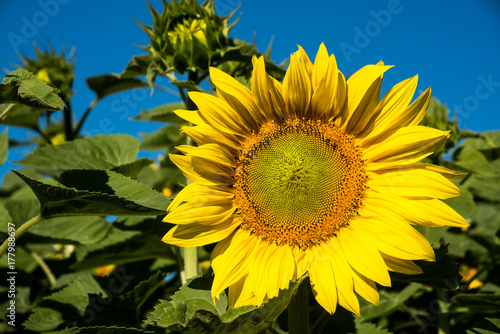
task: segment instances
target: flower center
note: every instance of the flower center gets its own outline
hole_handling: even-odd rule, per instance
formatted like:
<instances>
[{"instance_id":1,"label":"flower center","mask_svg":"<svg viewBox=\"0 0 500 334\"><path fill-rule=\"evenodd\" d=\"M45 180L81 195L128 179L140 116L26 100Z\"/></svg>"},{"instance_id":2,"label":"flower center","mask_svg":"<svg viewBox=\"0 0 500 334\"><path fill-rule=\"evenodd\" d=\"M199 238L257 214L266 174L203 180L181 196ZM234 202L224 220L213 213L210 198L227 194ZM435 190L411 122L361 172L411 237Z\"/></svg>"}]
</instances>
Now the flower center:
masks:
<instances>
[{"instance_id":1,"label":"flower center","mask_svg":"<svg viewBox=\"0 0 500 334\"><path fill-rule=\"evenodd\" d=\"M235 181L235 199L243 220L241 227L267 241L306 248L319 244L333 237L339 229L348 225L349 221L355 217L362 203L366 186L366 177L359 149L354 144L353 137L344 134L333 125L317 121L307 121L296 119L279 124L272 122L262 127L260 131L248 139L239 158Z\"/></svg>"}]
</instances>

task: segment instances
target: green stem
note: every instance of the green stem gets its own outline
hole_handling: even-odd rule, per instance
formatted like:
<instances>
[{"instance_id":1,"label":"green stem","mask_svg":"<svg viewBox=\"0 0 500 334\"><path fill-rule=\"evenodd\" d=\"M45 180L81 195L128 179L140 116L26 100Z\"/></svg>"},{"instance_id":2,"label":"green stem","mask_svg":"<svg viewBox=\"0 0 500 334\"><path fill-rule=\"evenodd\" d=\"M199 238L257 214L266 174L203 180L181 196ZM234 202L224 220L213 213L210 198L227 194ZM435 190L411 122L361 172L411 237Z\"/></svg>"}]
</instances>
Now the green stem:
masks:
<instances>
[{"instance_id":1,"label":"green stem","mask_svg":"<svg viewBox=\"0 0 500 334\"><path fill-rule=\"evenodd\" d=\"M43 218L40 212L39 214L25 223L21 226L15 231L14 240L9 240L9 238L6 239L0 247L0 258L6 252L9 247L9 243L15 242L15 240L16 240L30 228L36 224L44 219L44 216Z\"/></svg>"},{"instance_id":2,"label":"green stem","mask_svg":"<svg viewBox=\"0 0 500 334\"><path fill-rule=\"evenodd\" d=\"M448 312L448 304L445 298L446 294L446 291L438 288L437 290L438 298L438 302L440 309L440 311L438 315L438 333L441 334L450 334L450 326Z\"/></svg>"},{"instance_id":3,"label":"green stem","mask_svg":"<svg viewBox=\"0 0 500 334\"><path fill-rule=\"evenodd\" d=\"M181 274L182 284L186 283L186 280L193 277L198 275L198 248L196 247L184 247L183 249L184 265L184 275L182 275Z\"/></svg>"},{"instance_id":4,"label":"green stem","mask_svg":"<svg viewBox=\"0 0 500 334\"><path fill-rule=\"evenodd\" d=\"M50 268L42 258L36 253L35 252L31 252L31 255L40 266L46 275L52 287L53 286L54 286L56 282L56 279L52 272Z\"/></svg>"},{"instance_id":5,"label":"green stem","mask_svg":"<svg viewBox=\"0 0 500 334\"><path fill-rule=\"evenodd\" d=\"M75 139L79 134L83 125L90 113L97 104L99 101L99 99L97 98L92 101L92 102L87 108L79 122L74 132Z\"/></svg>"},{"instance_id":6,"label":"green stem","mask_svg":"<svg viewBox=\"0 0 500 334\"><path fill-rule=\"evenodd\" d=\"M73 136L73 125L72 116L71 105L69 101L68 101L66 105L67 105L64 109L64 123L65 135L66 141L70 141L74 139Z\"/></svg>"},{"instance_id":7,"label":"green stem","mask_svg":"<svg viewBox=\"0 0 500 334\"><path fill-rule=\"evenodd\" d=\"M306 278L300 285L297 290L296 295L292 299L288 307L289 330L289 334L305 334L309 333L308 303L308 296L309 280Z\"/></svg>"}]
</instances>

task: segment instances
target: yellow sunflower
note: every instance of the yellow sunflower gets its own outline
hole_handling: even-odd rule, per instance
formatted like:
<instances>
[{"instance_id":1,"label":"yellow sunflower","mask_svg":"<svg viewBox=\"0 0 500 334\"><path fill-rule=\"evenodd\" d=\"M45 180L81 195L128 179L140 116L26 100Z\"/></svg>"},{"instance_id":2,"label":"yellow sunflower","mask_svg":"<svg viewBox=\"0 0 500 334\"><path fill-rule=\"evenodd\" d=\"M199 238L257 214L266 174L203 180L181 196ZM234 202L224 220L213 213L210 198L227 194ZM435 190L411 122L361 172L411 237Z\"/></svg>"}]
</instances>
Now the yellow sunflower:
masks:
<instances>
[{"instance_id":1,"label":"yellow sunflower","mask_svg":"<svg viewBox=\"0 0 500 334\"><path fill-rule=\"evenodd\" d=\"M292 55L282 84L266 74L264 59L254 57L251 90L218 69L211 68L210 75L218 96L196 92L188 94L199 111L177 110L179 116L196 126L182 128L199 146L179 146L182 155L171 155L171 159L192 182L182 190L171 204L165 221L176 225L163 238L163 242L186 247L217 243L210 260L215 275L211 293L215 299L227 287L230 306L259 305L277 295L280 289L288 289L289 283L308 273L315 298L325 310L334 314L337 303L359 316L359 304L355 292L376 305L379 299L376 284L391 286L389 271L416 275L422 271L412 260L434 261L434 252L426 239L411 226L463 226L468 224L461 216L440 200L460 195L460 190L448 179L459 178L461 174L442 167L417 161L431 154L447 139L450 133L418 125L424 115L430 99L430 88L410 104L417 84L417 76L398 83L380 99L380 91L384 72L391 67L380 63L363 67L346 80L322 43L313 64L302 48Z\"/></svg>"}]
</instances>

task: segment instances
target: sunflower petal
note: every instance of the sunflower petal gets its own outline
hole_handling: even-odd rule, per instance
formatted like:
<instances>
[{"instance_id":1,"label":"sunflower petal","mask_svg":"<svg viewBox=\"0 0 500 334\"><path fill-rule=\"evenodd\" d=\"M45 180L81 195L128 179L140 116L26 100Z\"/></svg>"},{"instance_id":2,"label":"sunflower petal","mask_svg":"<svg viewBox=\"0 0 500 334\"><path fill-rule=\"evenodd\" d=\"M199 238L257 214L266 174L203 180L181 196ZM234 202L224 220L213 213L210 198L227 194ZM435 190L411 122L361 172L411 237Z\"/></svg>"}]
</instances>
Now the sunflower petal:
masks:
<instances>
[{"instance_id":1,"label":"sunflower petal","mask_svg":"<svg viewBox=\"0 0 500 334\"><path fill-rule=\"evenodd\" d=\"M331 264L330 257L331 259L331 252L326 245L322 244L313 248L312 251L314 259L311 264L309 271L311 286L314 295L319 304L328 312L334 314L337 306L338 298L334 270Z\"/></svg>"},{"instance_id":2,"label":"sunflower petal","mask_svg":"<svg viewBox=\"0 0 500 334\"><path fill-rule=\"evenodd\" d=\"M351 229L344 228L339 233L338 237L348 263L355 270L359 272L366 277L373 280L382 285L387 286L391 285L390 277L385 267L382 257L377 249L373 247L370 240L357 230L353 228Z\"/></svg>"},{"instance_id":3,"label":"sunflower petal","mask_svg":"<svg viewBox=\"0 0 500 334\"><path fill-rule=\"evenodd\" d=\"M268 120L267 115L263 114L255 102L252 94L250 90L228 74L214 67L210 67L210 76L212 81L216 87L217 95L225 101L245 119L250 128L257 131L259 128L259 124L263 124Z\"/></svg>"},{"instance_id":4,"label":"sunflower petal","mask_svg":"<svg viewBox=\"0 0 500 334\"><path fill-rule=\"evenodd\" d=\"M248 274L249 266L252 262L256 248L255 247L259 239L240 229L239 229L225 239L218 243L212 252L211 260L211 264L214 271L215 275L211 291L213 298L217 297L223 290L237 282Z\"/></svg>"},{"instance_id":5,"label":"sunflower petal","mask_svg":"<svg viewBox=\"0 0 500 334\"><path fill-rule=\"evenodd\" d=\"M344 121L343 126L349 134L356 134L363 130L367 124L375 110L380 98L380 90L384 72L393 66L385 66L381 63L376 65L369 65L365 66L352 75L347 81L348 91L348 105L349 115Z\"/></svg>"},{"instance_id":6,"label":"sunflower petal","mask_svg":"<svg viewBox=\"0 0 500 334\"><path fill-rule=\"evenodd\" d=\"M333 237L330 241L329 247L332 253L331 256L331 264L334 273L338 296L339 304L348 310L360 316L359 302L354 292L354 283L352 275L352 270L346 260L345 255L337 239Z\"/></svg>"},{"instance_id":7,"label":"sunflower petal","mask_svg":"<svg viewBox=\"0 0 500 334\"><path fill-rule=\"evenodd\" d=\"M395 272L402 273L408 275L414 275L423 273L423 270L412 261L410 260L404 260L384 254L383 253L383 257L388 269L389 270Z\"/></svg>"},{"instance_id":8,"label":"sunflower petal","mask_svg":"<svg viewBox=\"0 0 500 334\"><path fill-rule=\"evenodd\" d=\"M457 196L461 193L457 186L442 175L433 171L422 169L412 169L414 170L392 171L383 172L379 174L371 172L367 173L370 179L368 184L370 188L377 192L384 194L384 193L411 198L432 199L434 198L445 199Z\"/></svg>"},{"instance_id":9,"label":"sunflower petal","mask_svg":"<svg viewBox=\"0 0 500 334\"><path fill-rule=\"evenodd\" d=\"M162 239L162 241L171 244L182 247L196 247L218 242L226 238L239 226L241 221L239 217L235 217L224 220L222 223L210 226L210 229L207 229L206 225L198 224L194 223L186 225L175 225Z\"/></svg>"},{"instance_id":10,"label":"sunflower petal","mask_svg":"<svg viewBox=\"0 0 500 334\"><path fill-rule=\"evenodd\" d=\"M310 78L305 66L300 60L297 55L292 54L290 58L290 64L287 70L283 83L283 95L286 105L287 113L290 118L297 117L301 118L308 112L312 91Z\"/></svg>"}]
</instances>

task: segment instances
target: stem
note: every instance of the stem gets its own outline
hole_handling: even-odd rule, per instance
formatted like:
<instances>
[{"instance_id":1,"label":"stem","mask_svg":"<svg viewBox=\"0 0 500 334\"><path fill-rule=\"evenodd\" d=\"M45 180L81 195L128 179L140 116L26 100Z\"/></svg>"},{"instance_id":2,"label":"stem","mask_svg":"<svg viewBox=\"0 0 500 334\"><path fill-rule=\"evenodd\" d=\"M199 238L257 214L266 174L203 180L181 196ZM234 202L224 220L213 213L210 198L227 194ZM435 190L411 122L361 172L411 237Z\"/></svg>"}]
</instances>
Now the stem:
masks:
<instances>
[{"instance_id":1,"label":"stem","mask_svg":"<svg viewBox=\"0 0 500 334\"><path fill-rule=\"evenodd\" d=\"M440 311L438 315L438 333L441 334L450 334L450 328L448 312L448 306L445 296L446 298L446 293L444 289L437 289L438 299L438 304L440 308Z\"/></svg>"},{"instance_id":2,"label":"stem","mask_svg":"<svg viewBox=\"0 0 500 334\"><path fill-rule=\"evenodd\" d=\"M69 141L73 140L73 131L72 126L73 128L72 116L71 105L69 101L68 100L67 105L64 109L64 121L65 137L67 141Z\"/></svg>"},{"instance_id":3,"label":"stem","mask_svg":"<svg viewBox=\"0 0 500 334\"><path fill-rule=\"evenodd\" d=\"M44 260L36 253L35 252L31 252L31 255L40 266L46 275L52 287L56 282L56 279L51 270Z\"/></svg>"},{"instance_id":4,"label":"stem","mask_svg":"<svg viewBox=\"0 0 500 334\"><path fill-rule=\"evenodd\" d=\"M292 299L288 307L289 330L289 334L305 334L309 333L308 305L308 285L309 280L306 278L299 286L295 295Z\"/></svg>"},{"instance_id":5,"label":"stem","mask_svg":"<svg viewBox=\"0 0 500 334\"><path fill-rule=\"evenodd\" d=\"M15 241L16 240L30 228L36 224L44 219L44 216L43 218L40 212L39 214L22 225L15 231L14 240L9 240L9 238L6 239L0 247L0 258L6 252L9 247L9 242L11 243Z\"/></svg>"},{"instance_id":6,"label":"stem","mask_svg":"<svg viewBox=\"0 0 500 334\"><path fill-rule=\"evenodd\" d=\"M316 321L312 327L310 333L313 334L320 334L322 330L330 318L331 316L331 314L324 310L323 310L321 314Z\"/></svg>"},{"instance_id":7,"label":"stem","mask_svg":"<svg viewBox=\"0 0 500 334\"><path fill-rule=\"evenodd\" d=\"M181 276L182 284L186 283L186 280L195 276L198 274L198 248L196 247L184 247L183 249L184 265L184 274L183 276L181 272Z\"/></svg>"},{"instance_id":8,"label":"stem","mask_svg":"<svg viewBox=\"0 0 500 334\"><path fill-rule=\"evenodd\" d=\"M91 103L87 108L82 117L77 125L76 129L75 129L74 133L75 139L79 134L83 125L90 113L99 101L98 97L91 102Z\"/></svg>"}]
</instances>

